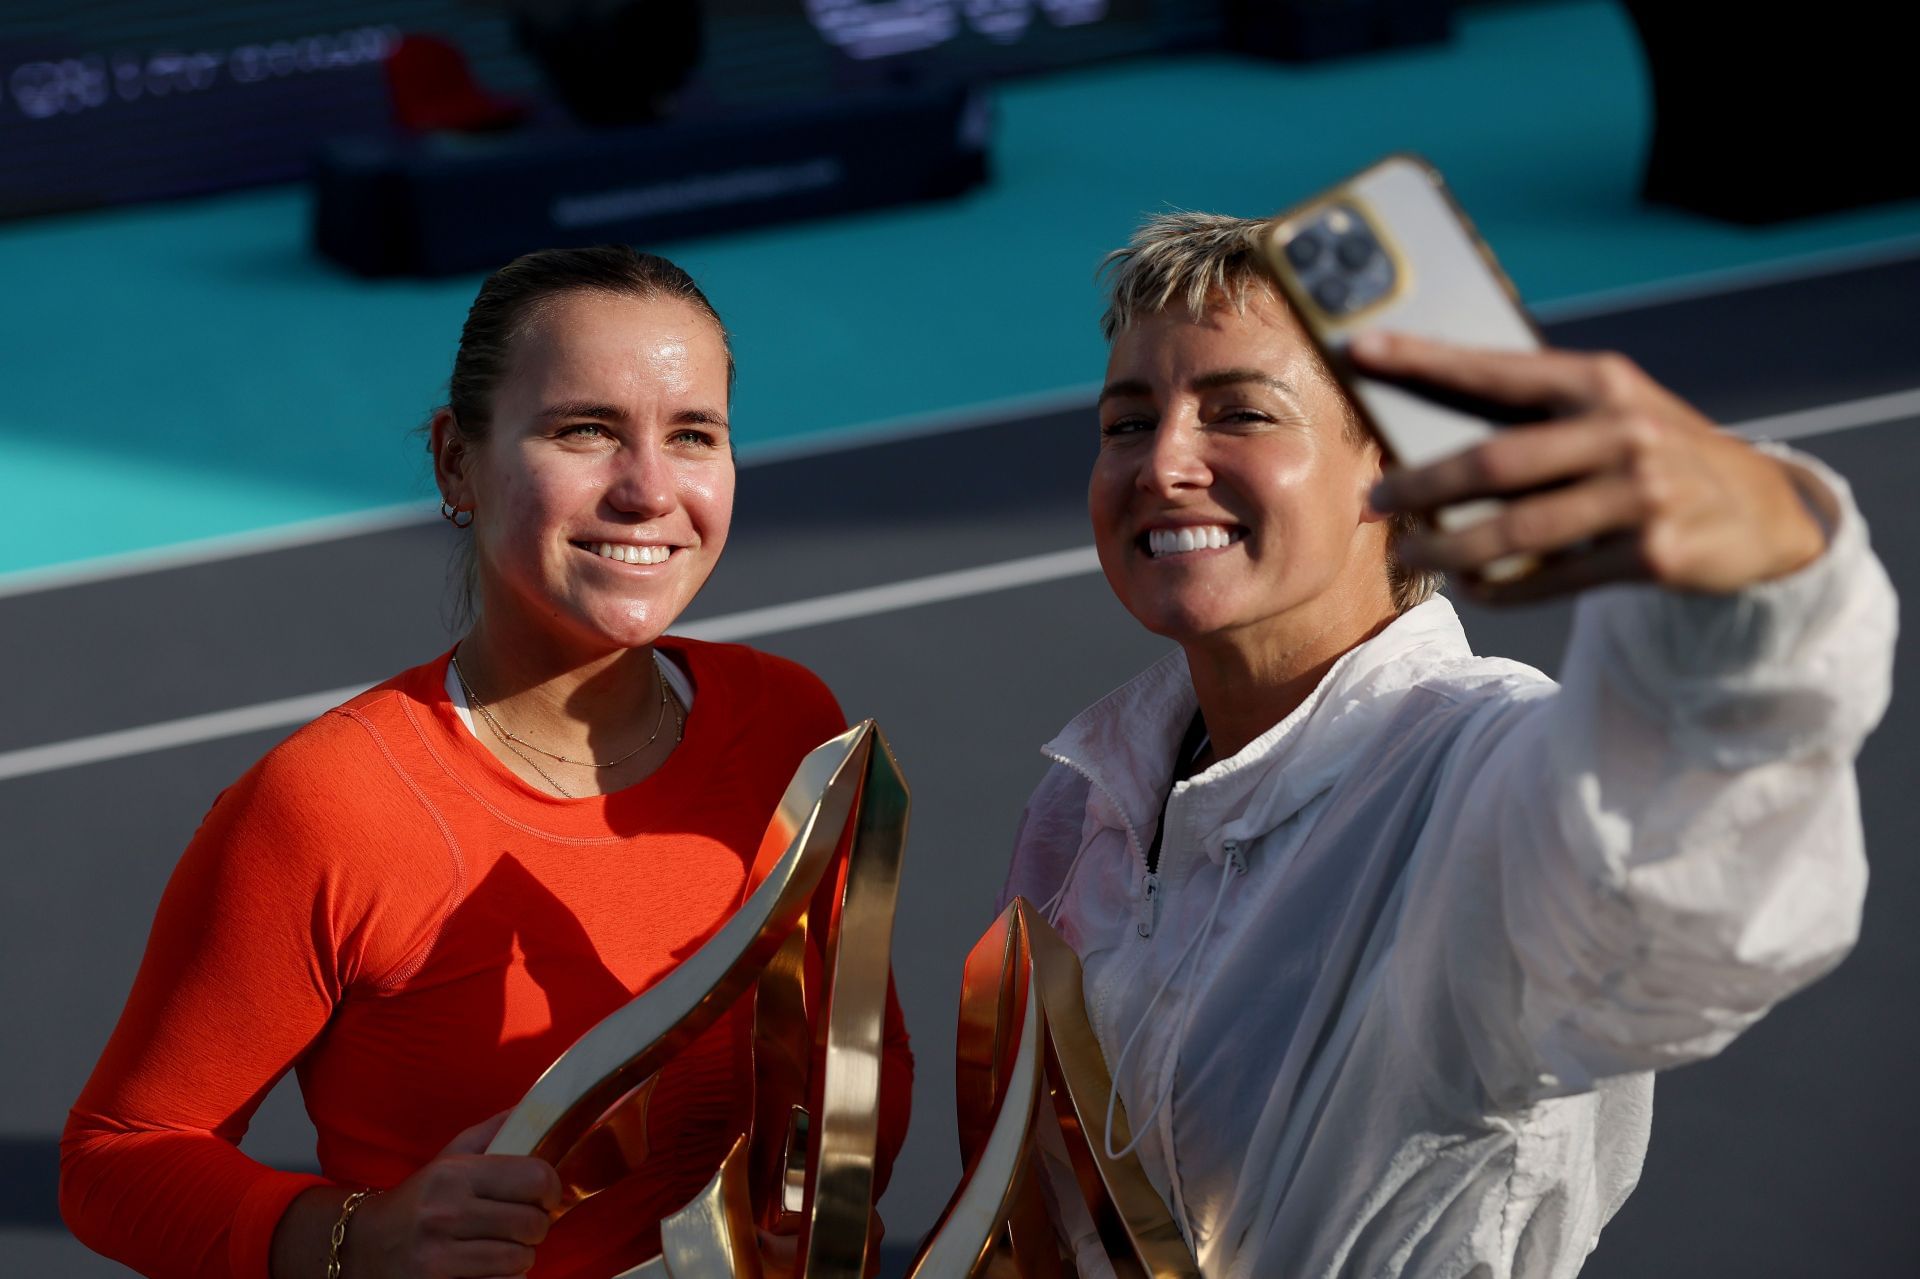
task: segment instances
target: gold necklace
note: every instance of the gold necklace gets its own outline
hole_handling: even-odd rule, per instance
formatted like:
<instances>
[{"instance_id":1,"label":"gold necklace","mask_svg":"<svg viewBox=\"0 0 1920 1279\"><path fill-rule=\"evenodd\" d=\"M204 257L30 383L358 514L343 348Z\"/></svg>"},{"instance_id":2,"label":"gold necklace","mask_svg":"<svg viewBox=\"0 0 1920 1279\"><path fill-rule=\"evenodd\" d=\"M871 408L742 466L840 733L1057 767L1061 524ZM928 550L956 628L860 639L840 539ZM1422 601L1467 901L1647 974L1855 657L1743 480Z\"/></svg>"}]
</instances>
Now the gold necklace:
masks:
<instances>
[{"instance_id":1,"label":"gold necklace","mask_svg":"<svg viewBox=\"0 0 1920 1279\"><path fill-rule=\"evenodd\" d=\"M576 797L535 762L521 747L573 766L601 769L613 767L630 759L654 744L660 735L668 705L673 706L676 716L676 745L684 739L684 715L665 680L656 657L654 667L661 698L659 714L652 732L644 743L606 763L587 760L576 760L547 750L507 730L478 696L460 666L456 653L449 660L458 681L470 704L477 710L493 732L519 757L564 797Z\"/></svg>"},{"instance_id":2,"label":"gold necklace","mask_svg":"<svg viewBox=\"0 0 1920 1279\"><path fill-rule=\"evenodd\" d=\"M502 737L502 741L508 750L521 759L549 785L563 797L571 799L578 797L561 784L529 755ZM498 725L489 720L490 725L498 736L499 730Z\"/></svg>"}]
</instances>

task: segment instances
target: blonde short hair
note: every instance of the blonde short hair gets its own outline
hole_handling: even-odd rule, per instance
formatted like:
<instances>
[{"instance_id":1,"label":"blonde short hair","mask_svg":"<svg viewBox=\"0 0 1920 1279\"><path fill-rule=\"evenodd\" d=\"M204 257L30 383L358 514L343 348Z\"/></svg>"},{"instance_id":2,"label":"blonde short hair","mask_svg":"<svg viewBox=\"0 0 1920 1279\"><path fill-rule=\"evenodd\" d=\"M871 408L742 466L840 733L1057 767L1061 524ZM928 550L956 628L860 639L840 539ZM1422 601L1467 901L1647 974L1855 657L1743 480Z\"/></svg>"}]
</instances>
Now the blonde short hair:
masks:
<instances>
[{"instance_id":1,"label":"blonde short hair","mask_svg":"<svg viewBox=\"0 0 1920 1279\"><path fill-rule=\"evenodd\" d=\"M1196 321L1222 305L1244 315L1249 294L1257 288L1287 306L1267 272L1261 243L1268 221L1194 212L1179 212L1151 217L1134 232L1127 245L1106 255L1099 270L1107 285L1107 305L1100 324L1109 343L1139 320L1181 305ZM1405 568L1397 555L1398 542L1417 527L1412 515L1395 517L1389 529L1387 573L1394 604L1402 612L1432 597L1444 579L1440 573ZM1371 438L1344 392L1322 362L1314 361L1320 376L1340 393L1348 439L1363 444Z\"/></svg>"}]
</instances>

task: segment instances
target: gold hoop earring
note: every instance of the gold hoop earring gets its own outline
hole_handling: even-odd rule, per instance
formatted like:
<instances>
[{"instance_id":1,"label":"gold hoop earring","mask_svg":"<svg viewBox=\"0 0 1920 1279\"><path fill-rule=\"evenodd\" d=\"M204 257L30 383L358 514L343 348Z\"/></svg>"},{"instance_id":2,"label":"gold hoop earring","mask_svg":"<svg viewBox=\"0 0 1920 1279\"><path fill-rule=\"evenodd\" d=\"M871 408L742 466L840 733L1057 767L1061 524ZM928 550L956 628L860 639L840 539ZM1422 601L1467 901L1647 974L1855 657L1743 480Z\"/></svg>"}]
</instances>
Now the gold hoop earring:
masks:
<instances>
[{"instance_id":1,"label":"gold hoop earring","mask_svg":"<svg viewBox=\"0 0 1920 1279\"><path fill-rule=\"evenodd\" d=\"M442 518L457 528L467 528L473 523L474 513L471 508L456 507L443 499L440 511ZM461 514L466 517L464 521L460 519Z\"/></svg>"}]
</instances>

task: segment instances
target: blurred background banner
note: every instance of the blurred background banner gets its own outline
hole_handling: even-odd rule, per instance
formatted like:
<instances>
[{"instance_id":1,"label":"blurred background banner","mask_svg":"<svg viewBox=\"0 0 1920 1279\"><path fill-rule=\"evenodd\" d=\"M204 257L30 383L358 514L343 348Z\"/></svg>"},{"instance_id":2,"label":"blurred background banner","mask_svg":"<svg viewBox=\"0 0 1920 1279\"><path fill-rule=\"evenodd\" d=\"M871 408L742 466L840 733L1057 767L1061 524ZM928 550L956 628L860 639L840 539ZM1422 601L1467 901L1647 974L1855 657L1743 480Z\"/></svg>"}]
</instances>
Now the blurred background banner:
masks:
<instances>
[{"instance_id":1,"label":"blurred background banner","mask_svg":"<svg viewBox=\"0 0 1920 1279\"><path fill-rule=\"evenodd\" d=\"M728 322L740 368L731 417L743 464L733 541L688 621L692 633L748 641L813 665L853 716L883 719L912 776L965 778L965 786L918 789L895 954L919 1064L914 1128L882 1211L895 1242L919 1237L957 1179L951 1064L960 961L989 918L1041 740L1162 649L1118 612L1086 551L1085 483L1104 356L1094 269L1146 215L1178 208L1262 216L1399 149L1436 163L1556 343L1622 349L1722 423L1797 440L1850 476L1897 585L1920 596L1920 522L1910 497L1920 400L1920 213L1898 99L1906 56L1881 17L1834 5L1789 20L1583 0L656 0L652 2L13 0L0 9L0 463L0 838L11 880L0 900L0 988L11 1026L33 1028L0 1063L0 1271L90 1279L123 1276L64 1235L53 1198L56 1134L125 997L161 885L212 796L326 699L446 648L445 553L418 426L443 399L456 338L485 268L546 242L626 237L687 267ZM1859 953L1712 1063L1664 1078L1646 1184L1602 1242L1589 1278L1920 1274L1906 1165L1920 1127L1906 1066L1920 1050L1909 990L1920 959L1910 758L1918 672L1902 653L1896 705L1860 773L1875 881ZM1556 667L1566 612L1465 610L1475 649ZM312 1131L286 1088L255 1119L248 1151L291 1168L312 1164ZM327 176L353 157L374 252L327 255Z\"/></svg>"},{"instance_id":2,"label":"blurred background banner","mask_svg":"<svg viewBox=\"0 0 1920 1279\"><path fill-rule=\"evenodd\" d=\"M383 64L399 37L389 6L296 4L235 10L233 17L207 5L127 2L81 5L21 0L9 6L0 53L0 216L13 217L184 195L300 178L317 143L338 133L383 128L390 118Z\"/></svg>"},{"instance_id":3,"label":"blurred background banner","mask_svg":"<svg viewBox=\"0 0 1920 1279\"><path fill-rule=\"evenodd\" d=\"M303 0L224 6L165 0L14 0L0 32L0 217L132 202L298 178L323 140L385 128L394 115L383 63L408 35L429 34L457 50L477 82L497 92L547 99L552 109L596 125L632 121L595 108L596 96L659 84L681 96L676 114L697 118L813 99L898 78L967 79L1035 71L1207 41L1221 26L1218 0L708 0L546 3L541 0ZM697 48L686 48L688 29L698 32Z\"/></svg>"}]
</instances>

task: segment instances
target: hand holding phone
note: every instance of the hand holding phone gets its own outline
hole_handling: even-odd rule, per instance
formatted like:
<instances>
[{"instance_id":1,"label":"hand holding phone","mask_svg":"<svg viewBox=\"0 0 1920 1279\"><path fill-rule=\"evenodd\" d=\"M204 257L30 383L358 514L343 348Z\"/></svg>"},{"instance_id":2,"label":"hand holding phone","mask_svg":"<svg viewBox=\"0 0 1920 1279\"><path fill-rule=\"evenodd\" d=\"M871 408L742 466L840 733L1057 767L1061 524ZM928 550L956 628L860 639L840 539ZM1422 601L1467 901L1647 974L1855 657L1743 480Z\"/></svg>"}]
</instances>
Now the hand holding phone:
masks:
<instances>
[{"instance_id":1,"label":"hand holding phone","mask_svg":"<svg viewBox=\"0 0 1920 1279\"><path fill-rule=\"evenodd\" d=\"M1409 565L1460 574L1484 598L1525 600L1632 577L1680 588L1721 593L1784 574L1819 555L1831 517L1831 497L1817 481L1723 432L1623 357L1546 350L1507 278L1430 165L1410 156L1393 156L1280 216L1268 237L1268 260L1276 280L1327 363L1398 469L1390 471L1373 498L1377 510L1426 514L1435 531L1402 541L1398 552Z\"/></svg>"},{"instance_id":2,"label":"hand holding phone","mask_svg":"<svg viewBox=\"0 0 1920 1279\"><path fill-rule=\"evenodd\" d=\"M1402 541L1399 552L1410 565L1478 577L1478 593L1491 600L1521 601L1574 592L1611 581L1646 580L1689 592L1728 593L1793 572L1821 555L1837 513L1832 494L1813 476L1722 430L1623 356L1551 350L1527 353L1474 350L1408 336L1376 334L1354 344L1350 356L1368 375L1440 387L1472 399L1530 406L1554 420L1499 432L1460 453L1386 475L1371 500L1382 511L1421 511L1492 499L1500 503L1492 517ZM1519 557L1536 565L1524 575L1496 579L1483 569Z\"/></svg>"}]
</instances>

